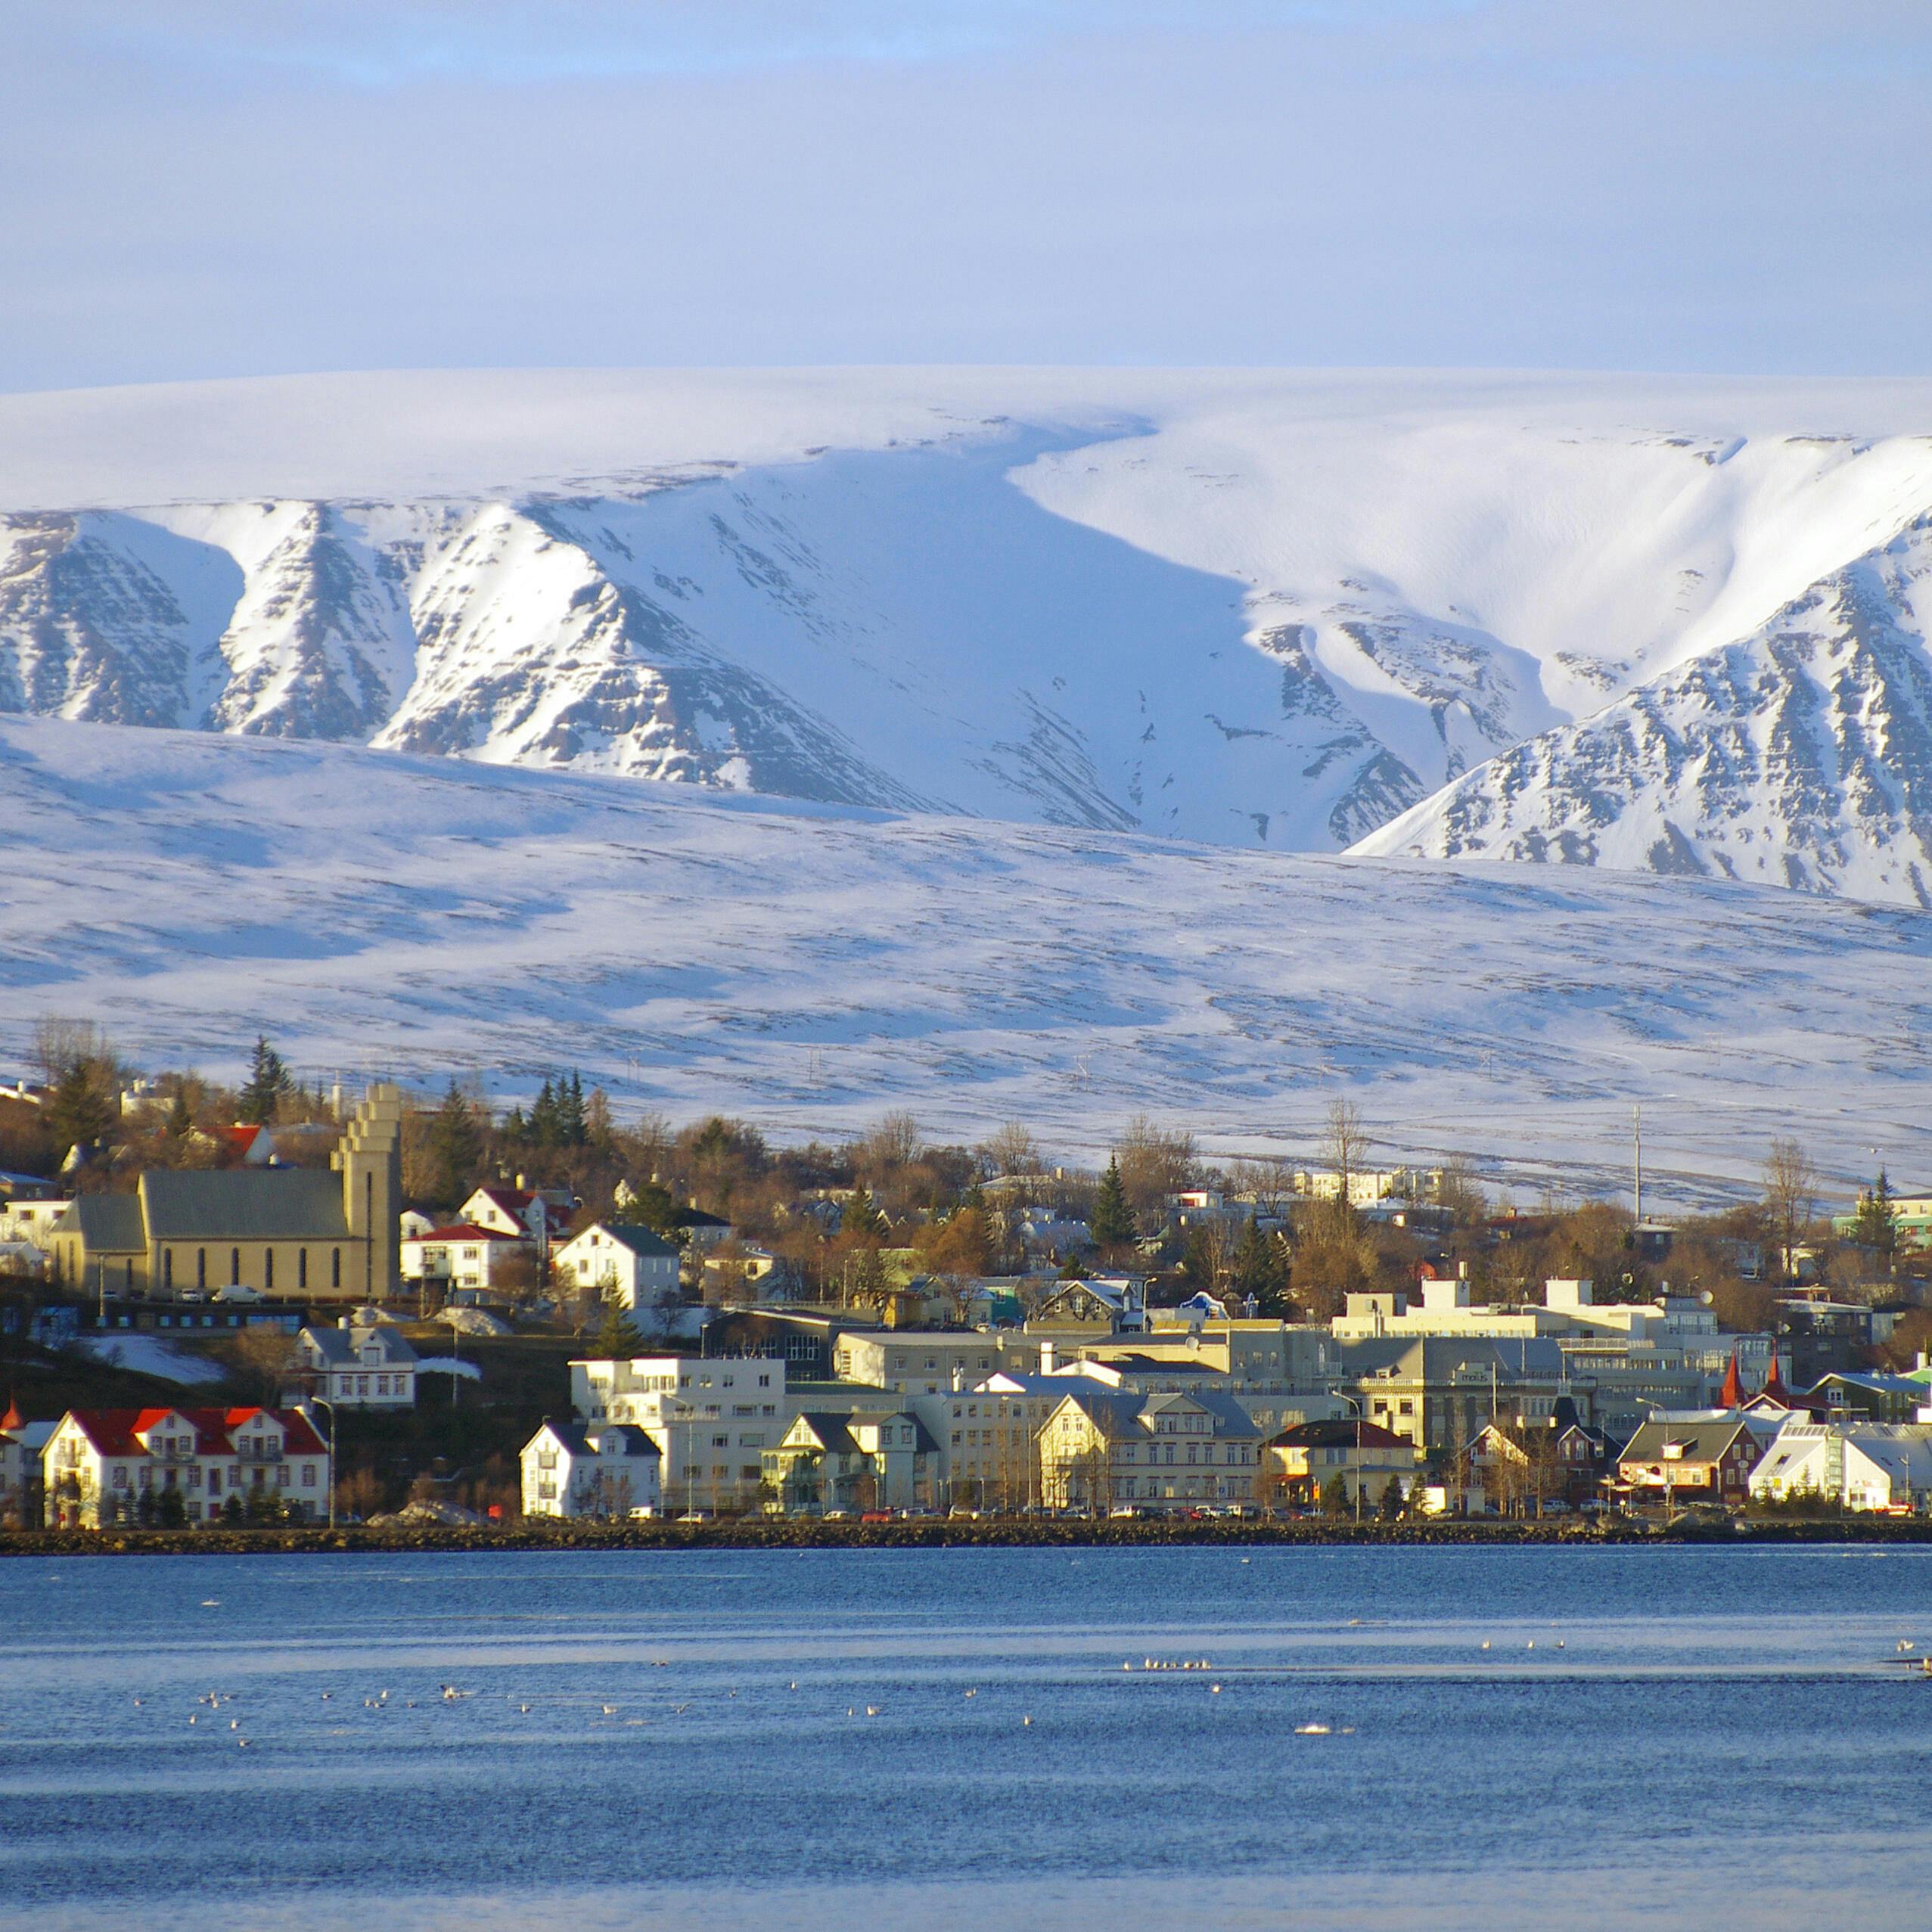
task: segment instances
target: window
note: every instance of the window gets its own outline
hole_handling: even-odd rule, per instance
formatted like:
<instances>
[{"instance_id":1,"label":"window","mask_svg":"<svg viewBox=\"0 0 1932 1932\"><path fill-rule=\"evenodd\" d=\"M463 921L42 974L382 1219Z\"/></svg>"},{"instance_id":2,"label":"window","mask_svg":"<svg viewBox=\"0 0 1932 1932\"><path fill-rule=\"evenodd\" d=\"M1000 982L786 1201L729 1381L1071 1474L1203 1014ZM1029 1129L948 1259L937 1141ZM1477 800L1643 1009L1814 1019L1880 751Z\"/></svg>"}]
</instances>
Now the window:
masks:
<instances>
[{"instance_id":1,"label":"window","mask_svg":"<svg viewBox=\"0 0 1932 1932\"><path fill-rule=\"evenodd\" d=\"M163 1253L163 1285L164 1291L172 1294L173 1287L172 1250L166 1250Z\"/></svg>"},{"instance_id":2,"label":"window","mask_svg":"<svg viewBox=\"0 0 1932 1932\"><path fill-rule=\"evenodd\" d=\"M197 1249L196 1263L196 1286L204 1291L207 1285L207 1251L205 1248Z\"/></svg>"},{"instance_id":3,"label":"window","mask_svg":"<svg viewBox=\"0 0 1932 1932\"><path fill-rule=\"evenodd\" d=\"M274 1254L272 1248L264 1248L264 1287L266 1291L272 1292L274 1287Z\"/></svg>"},{"instance_id":4,"label":"window","mask_svg":"<svg viewBox=\"0 0 1932 1932\"><path fill-rule=\"evenodd\" d=\"M331 1287L340 1290L341 1284L341 1253L339 1247L331 1250Z\"/></svg>"},{"instance_id":5,"label":"window","mask_svg":"<svg viewBox=\"0 0 1932 1932\"><path fill-rule=\"evenodd\" d=\"M304 1463L302 1473L302 1484L306 1488L316 1487L316 1472L313 1463Z\"/></svg>"},{"instance_id":6,"label":"window","mask_svg":"<svg viewBox=\"0 0 1932 1932\"><path fill-rule=\"evenodd\" d=\"M297 1281L298 1290L306 1291L308 1287L308 1255L306 1247L299 1250L297 1260L298 1266Z\"/></svg>"},{"instance_id":7,"label":"window","mask_svg":"<svg viewBox=\"0 0 1932 1932\"><path fill-rule=\"evenodd\" d=\"M728 1434L716 1434L711 1439L713 1448L725 1448L729 1446L730 1439Z\"/></svg>"}]
</instances>

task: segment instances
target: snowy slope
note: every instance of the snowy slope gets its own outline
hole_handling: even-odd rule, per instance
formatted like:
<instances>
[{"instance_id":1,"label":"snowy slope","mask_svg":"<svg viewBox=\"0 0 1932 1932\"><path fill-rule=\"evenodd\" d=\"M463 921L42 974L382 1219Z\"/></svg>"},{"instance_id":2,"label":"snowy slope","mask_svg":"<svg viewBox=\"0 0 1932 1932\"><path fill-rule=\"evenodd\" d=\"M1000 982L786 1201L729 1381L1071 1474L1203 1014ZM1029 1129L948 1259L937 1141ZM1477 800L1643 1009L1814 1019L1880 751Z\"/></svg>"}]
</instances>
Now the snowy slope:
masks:
<instances>
[{"instance_id":1,"label":"snowy slope","mask_svg":"<svg viewBox=\"0 0 1932 1932\"><path fill-rule=\"evenodd\" d=\"M1797 1132L1844 1175L1865 1170L1876 1145L1899 1174L1932 1169L1932 1073L1915 1044L1931 1023L1932 916L1714 881L1291 856L1100 833L780 802L612 778L383 755L353 747L14 719L0 722L0 1065L48 1014L98 1018L141 1061L237 1068L262 1030L306 1070L436 1079L473 1070L505 1092L564 1066L680 1118L722 1108L794 1133L837 1134L909 1105L930 1132L968 1137L1019 1117L1067 1155L1096 1151L1138 1110L1197 1129L1214 1148L1312 1153L1330 1099L1352 1096L1390 1159L1471 1152L1527 1190L1569 1162L1617 1181L1633 1102L1641 1101L1660 1201L1703 1197L1714 1177L1750 1177L1773 1135Z\"/></svg>"},{"instance_id":2,"label":"snowy slope","mask_svg":"<svg viewBox=\"0 0 1932 1932\"><path fill-rule=\"evenodd\" d=\"M1910 824L1909 770L1932 752L1910 695L1927 632L1912 573L1866 567L1932 508L1932 386L1574 377L1033 371L347 375L0 399L0 707L110 722L309 738L820 800L1317 852L1379 838L1407 812L1403 847L1716 868L1747 823L1753 876L1914 901L1913 853L1840 858L1896 837L1853 796L1885 794L1896 825ZM1835 750L1868 775L1805 789L1739 768L1684 796L1651 757L1627 765L1629 835L1576 837L1576 797L1598 796L1601 757L1572 769L1581 722L1692 681L1720 729L1763 738L1782 700L1720 668L1791 609L1828 604L1857 569L1864 624L1889 638L1884 735ZM1426 800L1508 783L1518 815L1464 809L1439 834ZM1551 762L1533 792L1492 765L1498 755Z\"/></svg>"},{"instance_id":3,"label":"snowy slope","mask_svg":"<svg viewBox=\"0 0 1932 1932\"><path fill-rule=\"evenodd\" d=\"M1715 875L1932 906L1932 667L1924 641L1932 631L1932 518L1924 518L1893 540L1824 578L1744 641L1692 658L1621 698L1586 722L1548 732L1511 750L1362 841L1363 854L1556 861Z\"/></svg>"}]
</instances>

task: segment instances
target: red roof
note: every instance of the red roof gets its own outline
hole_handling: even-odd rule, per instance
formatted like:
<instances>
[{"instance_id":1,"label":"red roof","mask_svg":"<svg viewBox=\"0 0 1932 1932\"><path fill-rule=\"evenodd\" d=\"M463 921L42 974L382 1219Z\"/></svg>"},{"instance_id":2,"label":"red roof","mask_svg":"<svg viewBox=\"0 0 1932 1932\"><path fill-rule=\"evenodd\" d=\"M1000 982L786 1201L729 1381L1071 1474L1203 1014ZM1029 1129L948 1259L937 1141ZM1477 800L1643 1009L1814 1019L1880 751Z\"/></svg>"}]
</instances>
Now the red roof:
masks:
<instances>
[{"instance_id":1,"label":"red roof","mask_svg":"<svg viewBox=\"0 0 1932 1932\"><path fill-rule=\"evenodd\" d=\"M458 1223L436 1228L407 1238L413 1241L516 1241L520 1238L498 1229L486 1228L473 1223Z\"/></svg>"},{"instance_id":2,"label":"red roof","mask_svg":"<svg viewBox=\"0 0 1932 1932\"><path fill-rule=\"evenodd\" d=\"M282 1424L287 1449L298 1455L324 1453L322 1440L299 1413L253 1406L222 1409L180 1407L72 1410L68 1415L102 1456L133 1457L145 1453L138 1438L170 1415L179 1415L195 1430L198 1455L236 1455L233 1436L258 1416L269 1415Z\"/></svg>"},{"instance_id":3,"label":"red roof","mask_svg":"<svg viewBox=\"0 0 1932 1932\"><path fill-rule=\"evenodd\" d=\"M1741 1406L1744 1399L1738 1356L1735 1351L1731 1356L1719 1396L1719 1406L1728 1409Z\"/></svg>"},{"instance_id":4,"label":"red roof","mask_svg":"<svg viewBox=\"0 0 1932 1932\"><path fill-rule=\"evenodd\" d=\"M18 1409L16 1399L10 1399L9 1405L4 1415L0 1415L0 1433L9 1433L18 1430L25 1426L26 1419Z\"/></svg>"}]
</instances>

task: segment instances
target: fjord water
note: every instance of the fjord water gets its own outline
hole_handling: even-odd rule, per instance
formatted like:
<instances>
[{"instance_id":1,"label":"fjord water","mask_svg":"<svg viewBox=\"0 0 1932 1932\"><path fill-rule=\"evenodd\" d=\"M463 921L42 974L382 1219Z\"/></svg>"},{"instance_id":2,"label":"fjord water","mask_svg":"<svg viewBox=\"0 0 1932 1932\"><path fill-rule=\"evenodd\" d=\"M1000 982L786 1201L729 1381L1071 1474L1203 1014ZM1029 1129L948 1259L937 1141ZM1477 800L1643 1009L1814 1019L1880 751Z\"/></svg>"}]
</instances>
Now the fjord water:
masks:
<instances>
[{"instance_id":1,"label":"fjord water","mask_svg":"<svg viewBox=\"0 0 1932 1932\"><path fill-rule=\"evenodd\" d=\"M1895 1660L1932 1645L1932 1551L1803 1548L974 1550L17 1559L0 1565L0 1924L69 1928L578 1927L1626 1927L1668 1911L1700 1923L1747 1912L1757 1927L1922 1927L1932 1915L1932 1847L1924 1828L1932 1684Z\"/></svg>"}]
</instances>

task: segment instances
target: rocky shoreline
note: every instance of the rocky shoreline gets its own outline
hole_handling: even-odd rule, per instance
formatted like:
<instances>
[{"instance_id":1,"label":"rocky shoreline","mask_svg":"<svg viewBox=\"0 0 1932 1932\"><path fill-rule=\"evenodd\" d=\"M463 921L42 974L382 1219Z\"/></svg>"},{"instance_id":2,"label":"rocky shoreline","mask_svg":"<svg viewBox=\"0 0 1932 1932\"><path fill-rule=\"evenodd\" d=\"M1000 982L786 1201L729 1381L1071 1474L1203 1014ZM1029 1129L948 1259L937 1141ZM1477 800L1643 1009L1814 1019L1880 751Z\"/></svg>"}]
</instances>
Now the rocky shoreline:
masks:
<instances>
[{"instance_id":1,"label":"rocky shoreline","mask_svg":"<svg viewBox=\"0 0 1932 1932\"><path fill-rule=\"evenodd\" d=\"M492 1527L348 1526L337 1529L245 1528L183 1530L0 1532L0 1556L207 1555L707 1549L912 1549L994 1548L1432 1546L1596 1548L1663 1542L1701 1543L1911 1545L1932 1542L1932 1520L1827 1518L1716 1523L1682 1519L1672 1524L1452 1521L1389 1524L1340 1522L917 1520L870 1524L745 1519L691 1524L669 1522L602 1525L587 1522Z\"/></svg>"}]
</instances>

